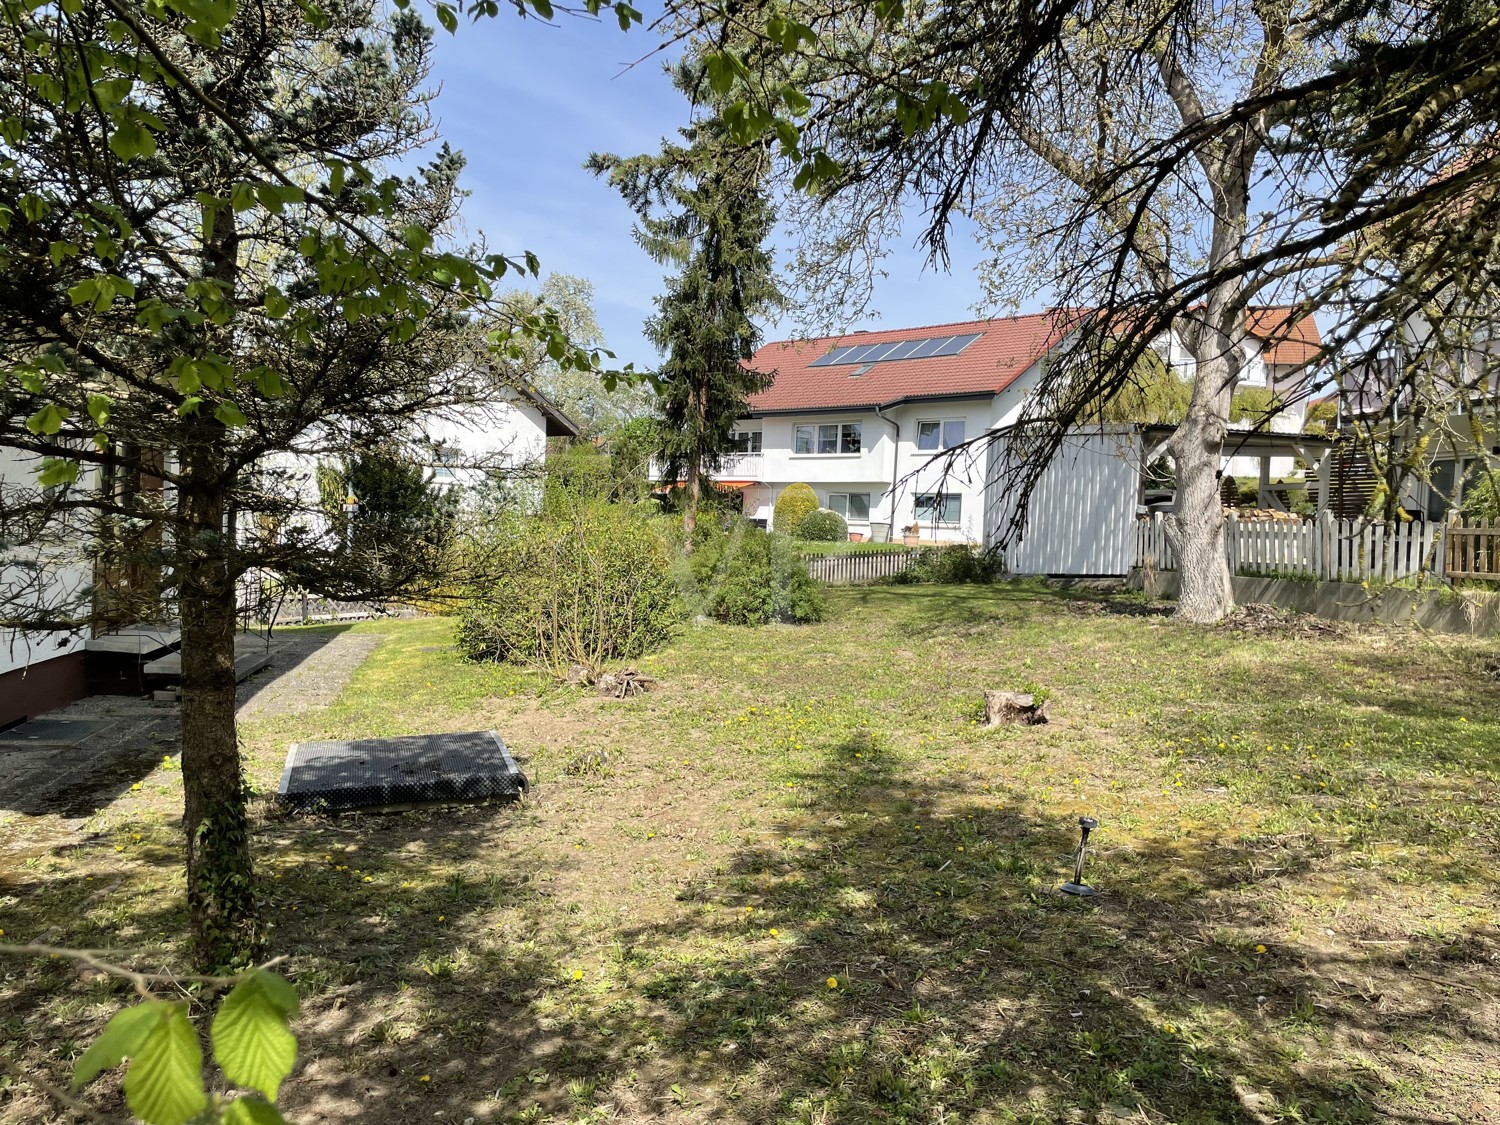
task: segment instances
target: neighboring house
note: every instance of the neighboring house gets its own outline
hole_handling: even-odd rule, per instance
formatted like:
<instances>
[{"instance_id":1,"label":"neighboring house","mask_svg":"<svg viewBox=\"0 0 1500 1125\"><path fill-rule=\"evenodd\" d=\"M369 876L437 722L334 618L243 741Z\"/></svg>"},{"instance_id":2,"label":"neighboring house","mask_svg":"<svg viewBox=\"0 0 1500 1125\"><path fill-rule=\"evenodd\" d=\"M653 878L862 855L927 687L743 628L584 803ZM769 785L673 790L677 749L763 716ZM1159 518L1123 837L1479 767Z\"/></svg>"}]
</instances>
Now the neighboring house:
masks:
<instances>
[{"instance_id":1,"label":"neighboring house","mask_svg":"<svg viewBox=\"0 0 1500 1125\"><path fill-rule=\"evenodd\" d=\"M1339 372L1337 393L1319 400L1336 406L1333 432L1356 438L1344 457L1347 480L1341 482L1352 498L1339 515L1362 516L1380 478L1364 443L1373 441L1388 446L1373 461L1397 467L1418 451L1421 473L1402 472L1400 507L1413 518L1440 521L1464 506L1468 490L1483 472L1500 471L1500 341L1486 333L1469 347L1453 353L1434 347L1421 323L1407 324L1399 351L1363 357L1358 365ZM1413 385L1422 386L1424 415L1419 421L1412 399Z\"/></svg>"},{"instance_id":2,"label":"neighboring house","mask_svg":"<svg viewBox=\"0 0 1500 1125\"><path fill-rule=\"evenodd\" d=\"M776 377L771 387L749 399L750 413L734 427L735 450L718 475L722 483L744 489L746 515L769 523L777 495L792 482L805 482L816 490L820 504L844 515L852 533L876 539L897 536L916 523L925 542L984 542L995 535L993 511L999 503L992 452L979 447L944 465L942 451L1017 421L1042 372L1044 362L1065 339L1051 314L1040 314L766 344L749 364ZM1301 430L1300 366L1316 353L1320 340L1311 317L1292 324L1288 310L1269 309L1253 312L1244 344L1246 385L1267 387L1292 403L1270 428L1293 435ZM1176 340L1163 341L1162 354L1183 377L1192 375L1191 357ZM1249 474L1261 471L1259 461L1247 458ZM1278 457L1290 471L1293 457Z\"/></svg>"},{"instance_id":3,"label":"neighboring house","mask_svg":"<svg viewBox=\"0 0 1500 1125\"><path fill-rule=\"evenodd\" d=\"M493 475L513 476L524 483L539 481L549 437L576 437L580 427L537 391L529 387L518 390L505 389L493 404L475 409L469 418L431 417L421 422L429 482L441 488L474 487ZM298 523L321 532L326 526L316 475L319 456L309 452L282 452L265 457L262 468L281 477L276 487L294 492L301 514Z\"/></svg>"},{"instance_id":4,"label":"neighboring house","mask_svg":"<svg viewBox=\"0 0 1500 1125\"><path fill-rule=\"evenodd\" d=\"M87 695L88 678L84 663L84 646L89 632L28 632L0 629L0 730ZM74 551L66 562L54 552L46 555L6 553L0 544L0 614L34 611L47 606L75 602L93 580L91 566ZM34 489L36 458L0 446L0 507L4 506L8 492Z\"/></svg>"},{"instance_id":5,"label":"neighboring house","mask_svg":"<svg viewBox=\"0 0 1500 1125\"><path fill-rule=\"evenodd\" d=\"M536 389L523 386L491 409L468 419L434 418L424 428L433 453L430 465L433 483L445 487L477 484L489 473L539 475L547 450L547 439L578 437L580 427Z\"/></svg>"}]
</instances>

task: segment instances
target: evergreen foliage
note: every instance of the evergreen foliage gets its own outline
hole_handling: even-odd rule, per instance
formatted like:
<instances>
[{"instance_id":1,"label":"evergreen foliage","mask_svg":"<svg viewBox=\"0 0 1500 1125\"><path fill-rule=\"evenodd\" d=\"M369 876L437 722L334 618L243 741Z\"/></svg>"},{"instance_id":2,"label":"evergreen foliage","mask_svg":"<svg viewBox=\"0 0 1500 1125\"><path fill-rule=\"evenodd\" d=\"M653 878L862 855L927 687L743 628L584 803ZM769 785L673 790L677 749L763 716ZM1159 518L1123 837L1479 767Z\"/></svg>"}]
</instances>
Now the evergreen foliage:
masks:
<instances>
[{"instance_id":1,"label":"evergreen foliage","mask_svg":"<svg viewBox=\"0 0 1500 1125\"><path fill-rule=\"evenodd\" d=\"M812 542L842 542L848 540L848 526L844 518L837 513L827 509L819 508L804 516L797 527L796 538Z\"/></svg>"},{"instance_id":2,"label":"evergreen foliage","mask_svg":"<svg viewBox=\"0 0 1500 1125\"><path fill-rule=\"evenodd\" d=\"M712 530L700 536L700 544L689 560L693 594L689 600L695 611L730 625L761 625L773 623L811 623L822 619L825 608L822 586L810 576L806 561L800 557L791 539L767 533L742 520L736 522L726 531Z\"/></svg>"},{"instance_id":3,"label":"evergreen foliage","mask_svg":"<svg viewBox=\"0 0 1500 1125\"><path fill-rule=\"evenodd\" d=\"M773 508L773 529L783 535L795 537L805 517L818 509L817 495L810 485L799 482L790 485L779 494Z\"/></svg>"},{"instance_id":4,"label":"evergreen foliage","mask_svg":"<svg viewBox=\"0 0 1500 1125\"><path fill-rule=\"evenodd\" d=\"M645 328L647 336L667 358L657 375L661 454L666 478L687 482L684 522L691 542L703 477L718 468L729 447L731 427L747 411L746 398L770 384L770 378L745 366L761 340L757 320L783 304L767 242L776 218L765 187L772 161L766 144L735 145L721 119L711 115L681 132L682 143L664 142L660 153L629 158L597 154L589 162L595 173L607 176L638 215L637 240L656 261L676 269ZM702 63L690 55L674 72L674 84L697 105L707 90Z\"/></svg>"}]
</instances>

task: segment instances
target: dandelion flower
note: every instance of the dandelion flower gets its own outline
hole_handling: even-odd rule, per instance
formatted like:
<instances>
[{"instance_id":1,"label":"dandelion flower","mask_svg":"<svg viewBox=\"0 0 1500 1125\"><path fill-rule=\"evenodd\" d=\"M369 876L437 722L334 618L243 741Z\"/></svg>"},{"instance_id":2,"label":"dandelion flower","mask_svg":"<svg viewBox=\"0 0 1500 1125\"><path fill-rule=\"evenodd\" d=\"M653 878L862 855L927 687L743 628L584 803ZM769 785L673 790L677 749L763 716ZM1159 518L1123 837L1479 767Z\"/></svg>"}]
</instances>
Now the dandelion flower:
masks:
<instances>
[{"instance_id":1,"label":"dandelion flower","mask_svg":"<svg viewBox=\"0 0 1500 1125\"><path fill-rule=\"evenodd\" d=\"M427 1083L431 1081L430 1075L425 1074L419 1077L419 1081L423 1083Z\"/></svg>"},{"instance_id":2,"label":"dandelion flower","mask_svg":"<svg viewBox=\"0 0 1500 1125\"><path fill-rule=\"evenodd\" d=\"M1257 944L1254 948L1254 952L1258 955L1265 954L1267 951L1267 947L1263 944Z\"/></svg>"},{"instance_id":3,"label":"dandelion flower","mask_svg":"<svg viewBox=\"0 0 1500 1125\"><path fill-rule=\"evenodd\" d=\"M837 978L833 976L831 976L826 979L826 984L829 989L835 989L839 986L839 982Z\"/></svg>"},{"instance_id":4,"label":"dandelion flower","mask_svg":"<svg viewBox=\"0 0 1500 1125\"><path fill-rule=\"evenodd\" d=\"M1169 1023L1165 1023L1162 1028L1165 1033L1169 1035L1174 1035L1177 1031L1176 1025Z\"/></svg>"},{"instance_id":5,"label":"dandelion flower","mask_svg":"<svg viewBox=\"0 0 1500 1125\"><path fill-rule=\"evenodd\" d=\"M768 932L770 937L775 938L779 937L779 930L775 928L770 928Z\"/></svg>"},{"instance_id":6,"label":"dandelion flower","mask_svg":"<svg viewBox=\"0 0 1500 1125\"><path fill-rule=\"evenodd\" d=\"M584 972L580 969L575 969L572 974L572 979L575 981L582 981L584 977Z\"/></svg>"},{"instance_id":7,"label":"dandelion flower","mask_svg":"<svg viewBox=\"0 0 1500 1125\"><path fill-rule=\"evenodd\" d=\"M131 789L133 791L139 791L142 787L140 782L132 784Z\"/></svg>"}]
</instances>

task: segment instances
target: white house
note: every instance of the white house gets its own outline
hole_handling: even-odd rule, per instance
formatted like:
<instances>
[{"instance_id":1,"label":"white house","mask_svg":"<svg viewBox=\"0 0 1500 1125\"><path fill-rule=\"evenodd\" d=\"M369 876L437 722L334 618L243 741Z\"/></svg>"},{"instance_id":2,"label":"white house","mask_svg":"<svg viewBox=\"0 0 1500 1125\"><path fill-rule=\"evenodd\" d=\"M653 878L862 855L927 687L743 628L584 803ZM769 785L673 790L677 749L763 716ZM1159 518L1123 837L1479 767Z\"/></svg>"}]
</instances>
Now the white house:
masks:
<instances>
[{"instance_id":1,"label":"white house","mask_svg":"<svg viewBox=\"0 0 1500 1125\"><path fill-rule=\"evenodd\" d=\"M489 472L516 474L539 472L545 458L548 437L577 437L580 427L536 389L528 386L515 390L506 389L494 406L467 418L435 417L423 424L432 456L430 467L433 482L444 487L475 484Z\"/></svg>"},{"instance_id":2,"label":"white house","mask_svg":"<svg viewBox=\"0 0 1500 1125\"><path fill-rule=\"evenodd\" d=\"M0 628L0 730L86 695L88 679L84 663L84 647L89 633L24 631ZM55 549L6 555L0 546L0 614L24 616L53 605L72 609L94 577L84 552L67 549L65 540ZM38 458L0 446L0 509L4 509L8 498L34 492Z\"/></svg>"},{"instance_id":3,"label":"white house","mask_svg":"<svg viewBox=\"0 0 1500 1125\"><path fill-rule=\"evenodd\" d=\"M721 483L744 489L746 515L770 523L776 498L791 483L804 482L815 488L820 504L847 517L851 533L881 540L919 524L921 540L932 542L985 542L995 535L996 467L991 452L980 447L949 464L942 451L1018 420L1049 356L1067 335L1050 313L766 344L754 355L749 365L775 377L771 387L749 399L750 414L735 425L736 451L719 474ZM1249 315L1245 342L1247 386L1267 386L1290 402L1285 418L1275 418L1271 429L1294 434L1301 430L1300 368L1319 348L1318 329L1310 317L1295 322L1287 309L1264 309ZM1166 345L1165 358L1184 376L1193 374L1187 352L1174 341ZM1135 483L1125 511L1133 519ZM1117 458L1116 453L1097 450L1098 456Z\"/></svg>"}]
</instances>

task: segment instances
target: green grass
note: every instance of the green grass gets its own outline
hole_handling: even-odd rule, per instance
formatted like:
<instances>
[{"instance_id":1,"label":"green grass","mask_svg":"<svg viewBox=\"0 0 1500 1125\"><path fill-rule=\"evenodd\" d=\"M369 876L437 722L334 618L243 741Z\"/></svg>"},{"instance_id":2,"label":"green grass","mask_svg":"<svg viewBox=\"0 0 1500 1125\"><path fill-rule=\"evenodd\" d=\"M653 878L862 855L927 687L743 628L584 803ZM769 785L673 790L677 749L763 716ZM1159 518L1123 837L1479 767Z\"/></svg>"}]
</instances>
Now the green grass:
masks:
<instances>
[{"instance_id":1,"label":"green grass","mask_svg":"<svg viewBox=\"0 0 1500 1125\"><path fill-rule=\"evenodd\" d=\"M1495 925L1500 691L1481 643L1378 630L1311 639L1179 626L1135 600L1012 585L835 590L828 623L804 628L688 627L669 650L638 663L663 689L632 701L604 700L515 669L463 663L444 619L358 625L388 636L333 707L246 724L243 735L252 783L271 790L289 740L495 727L524 758L535 787L526 806L330 820L280 817L260 803L256 843L275 949L303 996L303 1069L284 1093L289 1120L445 1121L1014 1122L1371 1122L1389 1119L1495 1121L1500 951ZM38 857L5 907L7 939L55 927L58 943L134 948L154 966L180 957L182 918L171 816L178 775L168 770L97 818L97 838ZM55 1079L122 999L121 990L43 963L8 981L1 1030L11 1050ZM1050 692L1050 726L981 729L981 689L1025 686ZM1103 893L1090 903L1057 897L1082 813L1101 819L1088 875Z\"/></svg>"}]
</instances>

